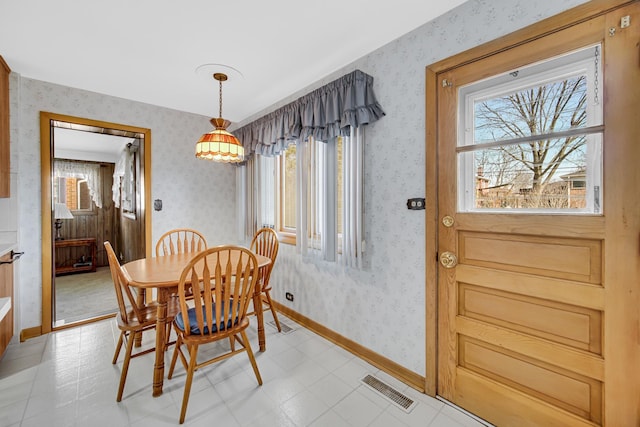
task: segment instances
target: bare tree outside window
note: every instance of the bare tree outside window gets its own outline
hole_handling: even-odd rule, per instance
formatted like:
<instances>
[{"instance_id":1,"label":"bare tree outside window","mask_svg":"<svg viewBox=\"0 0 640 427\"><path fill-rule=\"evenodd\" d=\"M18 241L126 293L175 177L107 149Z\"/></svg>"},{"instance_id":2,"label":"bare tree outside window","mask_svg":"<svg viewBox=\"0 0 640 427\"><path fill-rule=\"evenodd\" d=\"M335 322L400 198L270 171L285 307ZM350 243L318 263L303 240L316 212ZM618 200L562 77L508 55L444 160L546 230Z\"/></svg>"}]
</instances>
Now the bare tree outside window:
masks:
<instances>
[{"instance_id":1,"label":"bare tree outside window","mask_svg":"<svg viewBox=\"0 0 640 427\"><path fill-rule=\"evenodd\" d=\"M587 124L587 76L581 75L531 87L488 99L476 101L474 105L474 143L479 144L505 141L506 144L474 151L474 158L477 171L476 182L476 207L501 208L584 208L586 204L584 194L571 194L574 189L568 177L585 172L587 156L587 138L584 134L559 137L551 135L566 130L584 128ZM541 134L540 140L519 143L507 143L512 140Z\"/></svg>"}]
</instances>

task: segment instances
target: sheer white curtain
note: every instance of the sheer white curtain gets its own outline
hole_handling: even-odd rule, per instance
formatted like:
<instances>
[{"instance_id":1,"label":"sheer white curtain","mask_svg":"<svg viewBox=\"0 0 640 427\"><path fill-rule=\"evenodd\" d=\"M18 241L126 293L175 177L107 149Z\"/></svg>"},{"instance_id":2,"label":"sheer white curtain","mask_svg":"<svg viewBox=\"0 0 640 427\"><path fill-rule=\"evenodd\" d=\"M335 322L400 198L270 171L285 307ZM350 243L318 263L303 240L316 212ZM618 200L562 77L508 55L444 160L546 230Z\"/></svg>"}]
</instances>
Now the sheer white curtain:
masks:
<instances>
[{"instance_id":1,"label":"sheer white curtain","mask_svg":"<svg viewBox=\"0 0 640 427\"><path fill-rule=\"evenodd\" d=\"M296 171L297 177L296 212L296 252L302 255L311 256L328 261L339 260L342 265L362 269L364 245L363 206L363 148L364 130L360 128L352 128L350 136L342 138L342 164L338 165L337 141L333 140L326 143L311 138L296 145L297 153ZM338 202L337 180L339 168L342 174L342 200ZM341 204L342 230L338 230L338 208Z\"/></svg>"},{"instance_id":2,"label":"sheer white curtain","mask_svg":"<svg viewBox=\"0 0 640 427\"><path fill-rule=\"evenodd\" d=\"M363 203L364 171L363 162L363 149L364 131L363 127L351 128L350 136L343 139L343 198L342 207L343 229L340 262L344 265L356 268L362 268L362 264L364 248Z\"/></svg>"},{"instance_id":3,"label":"sheer white curtain","mask_svg":"<svg viewBox=\"0 0 640 427\"><path fill-rule=\"evenodd\" d=\"M54 176L57 178L78 178L85 179L90 193L90 197L98 208L102 208L102 191L100 177L100 165L96 163L90 163L86 162L55 159L54 162Z\"/></svg>"},{"instance_id":4,"label":"sheer white curtain","mask_svg":"<svg viewBox=\"0 0 640 427\"><path fill-rule=\"evenodd\" d=\"M239 237L243 240L251 240L257 230L263 227L274 227L275 221L275 161L274 157L268 157L255 154L249 158L245 164L236 169L237 199L238 218L244 218L244 221L239 221Z\"/></svg>"},{"instance_id":5,"label":"sheer white curtain","mask_svg":"<svg viewBox=\"0 0 640 427\"><path fill-rule=\"evenodd\" d=\"M308 228L308 189L309 175L308 164L309 140L305 140L296 142L296 253L303 255L307 255L309 251L308 238L309 233Z\"/></svg>"},{"instance_id":6,"label":"sheer white curtain","mask_svg":"<svg viewBox=\"0 0 640 427\"><path fill-rule=\"evenodd\" d=\"M275 203L276 199L275 194L275 172L276 158L256 155L260 165L258 173L258 181L259 195L260 211L258 216L261 227L266 227L275 228Z\"/></svg>"},{"instance_id":7,"label":"sheer white curtain","mask_svg":"<svg viewBox=\"0 0 640 427\"><path fill-rule=\"evenodd\" d=\"M239 221L239 235L240 239L250 241L257 230L257 224L259 215L260 199L260 193L257 188L259 163L255 154L247 160L244 165L240 166L236 169L236 186L241 190L237 192L238 196L237 201L238 218L244 218L244 221Z\"/></svg>"},{"instance_id":8,"label":"sheer white curtain","mask_svg":"<svg viewBox=\"0 0 640 427\"><path fill-rule=\"evenodd\" d=\"M247 218L250 214L248 207L249 198L253 197L247 184L247 174L248 164L251 159L250 159L244 164L237 167L235 172L236 178L236 208L237 228L237 235L240 242L242 242L246 240L249 233L247 226Z\"/></svg>"},{"instance_id":9,"label":"sheer white curtain","mask_svg":"<svg viewBox=\"0 0 640 427\"><path fill-rule=\"evenodd\" d=\"M119 158L115 165L113 176L112 193L112 199L114 203L114 208L120 208L121 190L121 186L122 178L124 177L127 163L127 151L125 148L120 154Z\"/></svg>"},{"instance_id":10,"label":"sheer white curtain","mask_svg":"<svg viewBox=\"0 0 640 427\"><path fill-rule=\"evenodd\" d=\"M335 243L336 239L335 176L335 141L327 144L310 136L306 141L296 143L296 173L297 177L296 212L296 250L298 254L311 256L330 261L335 261L336 247Z\"/></svg>"}]
</instances>

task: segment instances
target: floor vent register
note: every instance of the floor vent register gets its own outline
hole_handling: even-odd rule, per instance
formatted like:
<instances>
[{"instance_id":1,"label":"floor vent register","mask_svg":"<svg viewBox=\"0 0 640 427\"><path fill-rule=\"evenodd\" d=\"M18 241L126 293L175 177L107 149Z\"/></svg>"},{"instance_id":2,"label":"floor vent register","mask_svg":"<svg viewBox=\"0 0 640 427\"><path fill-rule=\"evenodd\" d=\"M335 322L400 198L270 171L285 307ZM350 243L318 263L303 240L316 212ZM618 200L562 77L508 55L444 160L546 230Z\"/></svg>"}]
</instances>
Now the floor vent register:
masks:
<instances>
[{"instance_id":1,"label":"floor vent register","mask_svg":"<svg viewBox=\"0 0 640 427\"><path fill-rule=\"evenodd\" d=\"M281 331L284 334L286 334L294 331L294 329L292 328L284 322L282 321L280 321ZM271 321L267 324L277 330L277 325L276 327L275 321Z\"/></svg>"},{"instance_id":2,"label":"floor vent register","mask_svg":"<svg viewBox=\"0 0 640 427\"><path fill-rule=\"evenodd\" d=\"M362 380L363 383L382 395L400 408L406 412L410 412L416 404L416 402L391 386L371 375L366 375Z\"/></svg>"}]
</instances>

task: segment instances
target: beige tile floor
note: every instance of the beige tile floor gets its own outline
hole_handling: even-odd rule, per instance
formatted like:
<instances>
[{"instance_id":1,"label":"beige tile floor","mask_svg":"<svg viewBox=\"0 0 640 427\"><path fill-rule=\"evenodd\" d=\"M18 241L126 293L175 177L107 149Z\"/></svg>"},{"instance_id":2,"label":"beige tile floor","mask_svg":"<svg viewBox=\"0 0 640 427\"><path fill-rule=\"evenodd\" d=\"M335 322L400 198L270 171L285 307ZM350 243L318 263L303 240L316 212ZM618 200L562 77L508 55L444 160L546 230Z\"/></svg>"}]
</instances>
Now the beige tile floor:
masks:
<instances>
[{"instance_id":1,"label":"beige tile floor","mask_svg":"<svg viewBox=\"0 0 640 427\"><path fill-rule=\"evenodd\" d=\"M332 427L373 426L483 427L483 424L451 406L416 391L287 318L285 322L295 330L284 335L267 325L267 351L255 354L265 384L258 386L247 357L243 354L196 371L185 422L185 426L328 426ZM110 364L118 334L114 319L60 331L21 343L13 341L0 362L0 426L136 426L177 426L185 377L183 368L179 367L171 380L165 379L163 395L154 399L151 394L153 354L132 360L122 402L115 401L123 354L116 365ZM360 381L367 374L372 374L418 402L408 414ZM248 332L253 346L258 348L254 321ZM144 339L145 345L154 342L152 333Z\"/></svg>"}]
</instances>

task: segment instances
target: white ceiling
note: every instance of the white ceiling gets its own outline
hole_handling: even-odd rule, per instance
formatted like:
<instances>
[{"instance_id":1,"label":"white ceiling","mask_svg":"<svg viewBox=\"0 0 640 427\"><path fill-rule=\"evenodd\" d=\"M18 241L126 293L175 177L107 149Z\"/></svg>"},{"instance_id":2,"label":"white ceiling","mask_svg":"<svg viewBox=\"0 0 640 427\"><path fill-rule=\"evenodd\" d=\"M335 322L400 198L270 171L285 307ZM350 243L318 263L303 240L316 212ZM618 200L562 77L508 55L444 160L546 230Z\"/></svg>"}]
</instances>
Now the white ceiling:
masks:
<instances>
[{"instance_id":1,"label":"white ceiling","mask_svg":"<svg viewBox=\"0 0 640 427\"><path fill-rule=\"evenodd\" d=\"M134 138L125 137L56 127L54 130L54 157L58 158L82 160L88 160L102 162L116 163L126 144L135 142Z\"/></svg>"},{"instance_id":2,"label":"white ceiling","mask_svg":"<svg viewBox=\"0 0 640 427\"><path fill-rule=\"evenodd\" d=\"M326 0L318 1L288 0L241 0L222 2L215 0L188 0L183 2L164 0L111 0L104 2L81 0L0 0L0 53L11 68L22 76L212 117L218 117L218 84L211 76L214 71L226 71L212 65L196 72L202 64L223 64L239 71L229 70L229 81L223 84L223 117L234 122L240 121L285 98L357 59L461 4L465 0Z\"/></svg>"}]
</instances>

